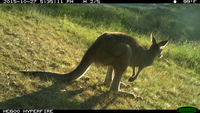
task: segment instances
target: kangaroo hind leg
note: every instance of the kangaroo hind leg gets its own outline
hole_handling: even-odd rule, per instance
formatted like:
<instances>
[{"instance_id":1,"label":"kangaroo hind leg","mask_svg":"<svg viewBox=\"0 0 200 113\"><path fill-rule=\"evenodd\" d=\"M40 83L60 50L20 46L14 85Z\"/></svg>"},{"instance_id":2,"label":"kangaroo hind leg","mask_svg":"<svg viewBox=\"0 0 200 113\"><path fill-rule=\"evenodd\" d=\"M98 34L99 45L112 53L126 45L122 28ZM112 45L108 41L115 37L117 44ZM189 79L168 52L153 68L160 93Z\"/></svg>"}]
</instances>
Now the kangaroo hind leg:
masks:
<instances>
[{"instance_id":1,"label":"kangaroo hind leg","mask_svg":"<svg viewBox=\"0 0 200 113\"><path fill-rule=\"evenodd\" d=\"M114 64L113 65L114 71L115 73L113 81L111 86L110 91L118 92L120 89L120 82L122 75L128 66L130 62L131 56L132 55L130 46L125 44L121 44L123 45L119 45L118 48L119 48L118 51L120 52L117 52L122 54L118 54L117 58Z\"/></svg>"},{"instance_id":2,"label":"kangaroo hind leg","mask_svg":"<svg viewBox=\"0 0 200 113\"><path fill-rule=\"evenodd\" d=\"M107 72L106 75L104 82L104 85L107 87L109 87L112 81L113 69L113 67L112 66L108 66Z\"/></svg>"}]
</instances>

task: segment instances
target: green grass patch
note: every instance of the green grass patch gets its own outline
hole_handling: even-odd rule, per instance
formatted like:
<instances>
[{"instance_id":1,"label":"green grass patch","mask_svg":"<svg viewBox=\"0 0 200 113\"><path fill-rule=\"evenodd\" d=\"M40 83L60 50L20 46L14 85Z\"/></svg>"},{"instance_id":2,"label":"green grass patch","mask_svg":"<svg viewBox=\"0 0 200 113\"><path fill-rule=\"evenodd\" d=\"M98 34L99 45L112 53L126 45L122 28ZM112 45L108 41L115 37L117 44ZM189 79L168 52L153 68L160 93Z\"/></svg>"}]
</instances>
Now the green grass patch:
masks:
<instances>
[{"instance_id":1,"label":"green grass patch","mask_svg":"<svg viewBox=\"0 0 200 113\"><path fill-rule=\"evenodd\" d=\"M198 20L198 16L195 9L199 9L199 5L171 5L165 4L161 5L153 4L149 5L141 4L136 5L118 4L83 5L79 4L72 5L58 4L30 4L18 5L9 4L0 6L0 82L0 108L3 109L85 109L175 109L181 106L193 106L200 107L200 89L199 91L200 69L199 37ZM117 31L127 33L138 39L141 44L149 47L150 43L150 33L153 32L157 40L170 39L169 45L164 50L164 57L155 61L153 65L144 69L139 76L137 80L131 83L127 80L131 74L131 70L129 67L122 80L127 86L122 85L122 91L134 93L140 97L138 100L130 97L110 95L106 93L109 89L100 85L104 80L106 71L106 67L92 65L90 70L80 79L69 85L62 83L56 83L48 77L46 81L39 77L27 76L18 73L19 70L40 71L63 73L67 73L74 69L79 63L84 53L91 44L95 41L97 37L108 31ZM187 20L184 14L189 14L196 23ZM189 11L194 11L193 16Z\"/></svg>"}]
</instances>

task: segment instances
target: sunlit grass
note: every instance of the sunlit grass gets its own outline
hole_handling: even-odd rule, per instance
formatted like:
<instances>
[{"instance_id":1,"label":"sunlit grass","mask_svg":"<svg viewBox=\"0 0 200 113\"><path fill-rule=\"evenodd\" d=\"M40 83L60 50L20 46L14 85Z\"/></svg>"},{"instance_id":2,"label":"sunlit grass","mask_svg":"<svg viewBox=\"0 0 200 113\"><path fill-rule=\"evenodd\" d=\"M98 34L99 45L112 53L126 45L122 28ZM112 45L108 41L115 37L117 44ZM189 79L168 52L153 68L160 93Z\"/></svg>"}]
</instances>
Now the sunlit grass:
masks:
<instances>
[{"instance_id":1,"label":"sunlit grass","mask_svg":"<svg viewBox=\"0 0 200 113\"><path fill-rule=\"evenodd\" d=\"M169 45L164 50L164 57L155 61L153 65L144 69L141 73L136 81L129 83L127 80L131 75L130 67L123 77L121 81L129 85L129 87L122 86L122 91L133 92L144 99L138 100L128 97L120 97L112 95L104 95L108 88L100 86L104 79L106 71L106 67L92 65L91 69L86 73L84 77L76 81L70 85L57 86L50 80L45 81L18 73L19 70L29 70L54 72L63 73L67 73L74 69L79 63L84 53L96 38L105 32L114 31L124 32L130 34L137 39L143 45L150 46L150 32L146 31L142 34L141 31L135 31L129 26L131 18L142 18L143 9L122 9L107 5L92 5L88 7L81 5L20 5L1 5L0 14L0 63L0 108L15 108L32 109L36 108L67 109L175 109L181 106L190 105L200 107L199 86L199 63L200 56L198 43L191 42L179 43L170 41ZM168 38L160 33L153 31L157 40ZM149 29L152 27L143 25L140 29ZM57 8L57 10L49 9L51 8ZM137 11L141 11L139 16ZM122 16L119 20L118 16ZM134 25L135 27L140 25ZM122 23L122 18L124 19Z\"/></svg>"}]
</instances>

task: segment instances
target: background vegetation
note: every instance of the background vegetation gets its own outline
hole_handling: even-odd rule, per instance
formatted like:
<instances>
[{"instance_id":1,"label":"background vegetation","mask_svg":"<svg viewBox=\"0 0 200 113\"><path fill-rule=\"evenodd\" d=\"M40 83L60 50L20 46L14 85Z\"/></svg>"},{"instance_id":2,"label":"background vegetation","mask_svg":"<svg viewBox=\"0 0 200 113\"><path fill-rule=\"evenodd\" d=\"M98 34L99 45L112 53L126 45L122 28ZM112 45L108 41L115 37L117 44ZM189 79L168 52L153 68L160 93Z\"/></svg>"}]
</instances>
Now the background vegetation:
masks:
<instances>
[{"instance_id":1,"label":"background vegetation","mask_svg":"<svg viewBox=\"0 0 200 113\"><path fill-rule=\"evenodd\" d=\"M189 105L193 106L200 107L200 54L199 36L200 36L199 22L200 18L199 11L200 5L187 5L183 4L179 5L165 4L120 4L86 5L76 4L72 5L60 4L48 4L43 5L39 4L27 5L0 5L0 97L0 109L15 108L29 109L33 108L72 109L176 109L177 107ZM164 49L164 57L155 61L153 65L143 70L137 80L131 83L126 80L131 76L131 71L129 68L122 79L126 85L122 85L122 90L134 93L142 98L138 100L130 97L123 96L109 95L105 92L109 89L100 85L104 79L106 71L106 67L92 66L85 76L69 85L62 83L57 83L50 79L44 80L39 77L26 76L18 72L20 70L29 70L52 72L63 73L67 73L73 70L79 63L84 53L96 38L107 31L111 32L113 31L124 32L131 35L139 40L142 45L150 45L149 33L153 32L157 40L169 39L171 43Z\"/></svg>"}]
</instances>

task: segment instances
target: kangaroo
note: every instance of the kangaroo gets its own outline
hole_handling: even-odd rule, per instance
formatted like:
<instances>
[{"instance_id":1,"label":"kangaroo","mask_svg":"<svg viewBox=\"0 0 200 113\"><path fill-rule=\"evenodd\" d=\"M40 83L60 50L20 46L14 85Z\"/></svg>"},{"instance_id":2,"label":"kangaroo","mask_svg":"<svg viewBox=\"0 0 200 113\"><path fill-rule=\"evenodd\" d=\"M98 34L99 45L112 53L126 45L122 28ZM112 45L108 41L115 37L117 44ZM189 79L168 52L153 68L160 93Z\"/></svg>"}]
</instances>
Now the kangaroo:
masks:
<instances>
[{"instance_id":1,"label":"kangaroo","mask_svg":"<svg viewBox=\"0 0 200 113\"><path fill-rule=\"evenodd\" d=\"M120 89L120 80L122 76L123 72L124 73L128 66L131 66L133 70L133 74L132 75L129 79L130 82L135 80L136 79L143 68L151 65L157 56L161 57L162 55L162 48L166 46L168 42L168 40L162 41L158 43L156 42L155 38L154 38L151 33L151 38L152 44L150 48L146 49L137 42L136 39L129 35L124 33L116 32L107 32L109 33L105 33L97 38L97 39L90 47L86 52L82 59L80 63L72 72L63 75L67 75L65 77L69 80L73 80L81 77L86 71L92 63L96 63L108 66L108 68L105 79L104 83L108 88L110 85L110 91L118 92ZM112 77L114 71L114 78L112 81ZM136 67L138 67L138 70L136 74L136 71Z\"/></svg>"}]
</instances>

